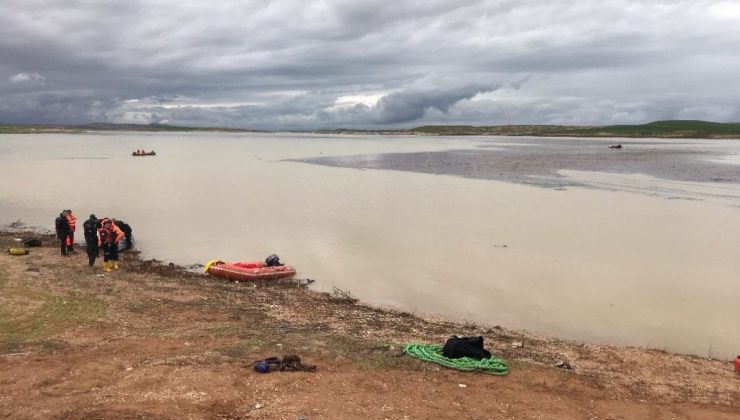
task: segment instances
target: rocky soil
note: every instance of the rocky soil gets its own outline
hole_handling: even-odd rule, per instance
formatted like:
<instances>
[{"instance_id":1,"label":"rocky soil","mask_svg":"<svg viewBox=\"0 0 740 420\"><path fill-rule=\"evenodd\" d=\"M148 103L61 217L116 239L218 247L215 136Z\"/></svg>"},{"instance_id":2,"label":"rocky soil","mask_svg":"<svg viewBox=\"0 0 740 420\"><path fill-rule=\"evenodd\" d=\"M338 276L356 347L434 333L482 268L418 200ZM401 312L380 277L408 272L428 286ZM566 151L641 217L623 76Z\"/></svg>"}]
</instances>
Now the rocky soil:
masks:
<instances>
[{"instance_id":1,"label":"rocky soil","mask_svg":"<svg viewBox=\"0 0 740 420\"><path fill-rule=\"evenodd\" d=\"M597 345L536 336L520 331L458 323L364 305L339 290L331 294L315 292L302 280L261 283L231 283L151 260L143 261L134 253L123 254L122 269L104 275L99 264L89 269L83 249L68 257L61 257L53 237L42 236L45 245L24 256L0 255L0 418L263 418L308 419L333 418L400 419L407 418L616 419L653 418L676 419L695 418L740 419L740 378L730 362L668 353L656 350ZM401 354L406 342L442 343L452 335L483 335L487 349L506 360L511 373L504 377L453 371ZM255 359L297 353L303 362L319 366L316 372L275 372L260 375L250 368ZM0 233L0 249L16 245L32 233Z\"/></svg>"}]
</instances>

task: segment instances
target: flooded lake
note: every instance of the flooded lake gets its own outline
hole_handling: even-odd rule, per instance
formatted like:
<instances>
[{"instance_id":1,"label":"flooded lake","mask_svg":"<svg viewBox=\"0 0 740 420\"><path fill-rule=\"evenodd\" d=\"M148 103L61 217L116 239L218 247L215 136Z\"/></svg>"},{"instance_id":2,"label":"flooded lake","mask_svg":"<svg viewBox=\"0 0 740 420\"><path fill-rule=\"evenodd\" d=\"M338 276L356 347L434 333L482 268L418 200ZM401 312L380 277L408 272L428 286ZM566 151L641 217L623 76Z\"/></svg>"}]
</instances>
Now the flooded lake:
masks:
<instances>
[{"instance_id":1,"label":"flooded lake","mask_svg":"<svg viewBox=\"0 0 740 420\"><path fill-rule=\"evenodd\" d=\"M728 358L740 353L740 164L740 142L734 140L628 141L620 152L605 148L615 140L452 137L328 136L283 134L151 133L94 133L73 135L0 135L0 226L20 219L28 225L52 229L54 219L63 208L72 208L80 224L90 213L122 219L132 226L137 248L146 256L184 264L202 263L210 259L253 260L275 253L298 270L298 277L316 279L315 288L330 291L336 286L370 303L586 341L643 346L708 356ZM134 149L156 150L157 157L130 157Z\"/></svg>"}]
</instances>

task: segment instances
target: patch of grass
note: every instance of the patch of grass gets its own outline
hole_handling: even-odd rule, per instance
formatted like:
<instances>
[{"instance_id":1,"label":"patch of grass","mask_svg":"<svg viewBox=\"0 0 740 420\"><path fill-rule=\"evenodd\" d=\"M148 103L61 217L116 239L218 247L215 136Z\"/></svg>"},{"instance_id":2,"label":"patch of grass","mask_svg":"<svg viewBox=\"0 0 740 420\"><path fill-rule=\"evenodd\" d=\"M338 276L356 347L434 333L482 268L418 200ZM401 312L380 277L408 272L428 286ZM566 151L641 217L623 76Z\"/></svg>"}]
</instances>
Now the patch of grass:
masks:
<instances>
[{"instance_id":1,"label":"patch of grass","mask_svg":"<svg viewBox=\"0 0 740 420\"><path fill-rule=\"evenodd\" d=\"M360 300L353 295L352 295L350 291L347 291L334 287L332 291L329 295L330 298L335 301L351 304L357 303Z\"/></svg>"},{"instance_id":2,"label":"patch of grass","mask_svg":"<svg viewBox=\"0 0 740 420\"><path fill-rule=\"evenodd\" d=\"M683 137L705 137L711 135L737 135L740 131L740 123L718 123L695 120L669 120L667 121L657 121L641 125L620 125L592 128L588 131L609 133L613 135L636 136L660 136Z\"/></svg>"},{"instance_id":3,"label":"patch of grass","mask_svg":"<svg viewBox=\"0 0 740 420\"><path fill-rule=\"evenodd\" d=\"M30 346L39 346L46 350L51 351L58 349L58 343L48 339L54 335L58 334L69 328L87 323L102 316L105 312L105 306L100 302L94 299L76 296L54 296L22 287L0 287L3 305L0 309L0 351L7 352L17 351L22 348Z\"/></svg>"},{"instance_id":4,"label":"patch of grass","mask_svg":"<svg viewBox=\"0 0 740 420\"><path fill-rule=\"evenodd\" d=\"M69 348L69 344L63 340L53 339L39 339L41 340L17 341L0 341L0 354L6 354L21 353L33 349L43 353L55 353Z\"/></svg>"}]
</instances>

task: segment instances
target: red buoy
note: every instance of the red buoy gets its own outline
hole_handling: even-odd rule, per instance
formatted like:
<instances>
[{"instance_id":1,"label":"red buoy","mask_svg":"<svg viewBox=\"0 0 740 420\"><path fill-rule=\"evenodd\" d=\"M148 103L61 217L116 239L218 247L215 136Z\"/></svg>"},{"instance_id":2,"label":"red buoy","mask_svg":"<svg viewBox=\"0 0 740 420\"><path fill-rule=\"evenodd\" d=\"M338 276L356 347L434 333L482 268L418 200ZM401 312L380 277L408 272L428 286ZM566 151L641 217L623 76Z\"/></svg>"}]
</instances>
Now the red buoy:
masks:
<instances>
[{"instance_id":1,"label":"red buoy","mask_svg":"<svg viewBox=\"0 0 740 420\"><path fill-rule=\"evenodd\" d=\"M740 356L737 356L736 360L735 361L735 368L736 372L740 372Z\"/></svg>"}]
</instances>

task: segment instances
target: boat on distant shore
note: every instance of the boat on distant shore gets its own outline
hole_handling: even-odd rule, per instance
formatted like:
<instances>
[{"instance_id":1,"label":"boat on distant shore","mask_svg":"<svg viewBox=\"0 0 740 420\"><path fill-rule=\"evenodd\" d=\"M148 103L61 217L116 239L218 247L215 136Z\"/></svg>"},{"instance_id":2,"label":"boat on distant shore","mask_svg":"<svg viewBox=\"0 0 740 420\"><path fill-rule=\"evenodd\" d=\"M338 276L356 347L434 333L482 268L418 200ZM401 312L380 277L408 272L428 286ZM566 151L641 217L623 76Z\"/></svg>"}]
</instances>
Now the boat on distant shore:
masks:
<instances>
[{"instance_id":1,"label":"boat on distant shore","mask_svg":"<svg viewBox=\"0 0 740 420\"><path fill-rule=\"evenodd\" d=\"M148 152L141 150L137 151L132 152L132 156L154 156L157 154L153 150Z\"/></svg>"},{"instance_id":2,"label":"boat on distant shore","mask_svg":"<svg viewBox=\"0 0 740 420\"><path fill-rule=\"evenodd\" d=\"M204 272L210 275L236 281L277 280L275 279L288 278L294 276L296 272L295 268L285 265L271 266L267 266L262 261L226 263L219 260L212 260L205 265Z\"/></svg>"}]
</instances>

